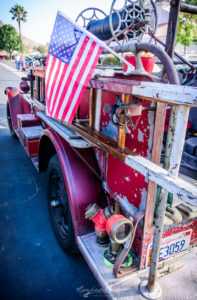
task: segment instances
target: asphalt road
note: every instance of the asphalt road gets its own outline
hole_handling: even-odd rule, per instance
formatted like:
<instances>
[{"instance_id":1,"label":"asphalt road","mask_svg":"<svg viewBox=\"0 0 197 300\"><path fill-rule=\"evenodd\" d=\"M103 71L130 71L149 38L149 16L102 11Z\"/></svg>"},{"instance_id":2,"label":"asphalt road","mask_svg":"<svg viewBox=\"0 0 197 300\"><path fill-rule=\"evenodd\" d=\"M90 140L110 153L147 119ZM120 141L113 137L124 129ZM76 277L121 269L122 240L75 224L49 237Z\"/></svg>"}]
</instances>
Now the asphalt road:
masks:
<instances>
[{"instance_id":1,"label":"asphalt road","mask_svg":"<svg viewBox=\"0 0 197 300\"><path fill-rule=\"evenodd\" d=\"M45 190L45 174L38 174L32 163L26 154L19 141L12 138L9 133L6 117L6 106L7 96L3 93L6 86L18 86L20 80L19 76L4 67L0 64L0 300L9 299L48 299L76 299L87 298L91 299L95 298L94 291L100 289L97 283L85 261L81 255L73 258L65 254L58 245L54 236L50 223ZM105 298L102 293L97 293L96 298ZM6 65L14 67L14 64L7 62Z\"/></svg>"}]
</instances>

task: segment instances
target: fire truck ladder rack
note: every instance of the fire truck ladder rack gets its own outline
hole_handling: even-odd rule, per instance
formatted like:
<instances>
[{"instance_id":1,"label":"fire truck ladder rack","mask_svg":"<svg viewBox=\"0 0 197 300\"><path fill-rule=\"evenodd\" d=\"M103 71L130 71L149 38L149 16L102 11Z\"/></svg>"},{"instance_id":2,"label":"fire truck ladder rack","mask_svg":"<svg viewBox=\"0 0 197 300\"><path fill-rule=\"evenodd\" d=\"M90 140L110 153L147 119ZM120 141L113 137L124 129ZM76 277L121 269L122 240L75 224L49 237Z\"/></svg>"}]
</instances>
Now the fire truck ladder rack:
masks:
<instances>
[{"instance_id":1,"label":"fire truck ladder rack","mask_svg":"<svg viewBox=\"0 0 197 300\"><path fill-rule=\"evenodd\" d=\"M161 205L158 209L158 217L155 225L159 228L155 231L148 283L141 284L139 288L142 295L147 296L151 299L161 297L161 290L155 279L158 265L158 257L163 229L163 221L167 199L168 192L174 194L187 203L197 206L197 187L179 178L178 175L184 143L188 119L189 107L197 107L197 88L159 83L141 82L140 83L132 82L122 88L121 83L117 79L116 84L110 84L110 79L91 80L91 87L103 90L107 90L113 92L123 92L139 98L177 106L177 114L174 138L172 142L172 149L170 159L169 170L166 170L145 158L140 156L135 153L131 153L128 149L119 147L114 141L110 143L110 140L94 129L92 132L92 125L87 126L78 124L64 124L88 140L96 146L103 149L122 161L131 168L136 170L156 184L160 185L163 189L163 193L160 198ZM124 298L124 296L120 296L121 286L123 283L120 279L113 280L107 276L110 274L102 268L101 272L96 275L96 271L99 267L100 261L94 269L96 263L94 259L91 255L86 255L88 250L90 253L92 246L95 249L94 243L91 243L93 236L89 235L90 236L78 237L78 243L80 248L101 284L105 290L113 291L113 296L117 298L117 286L119 291L118 298ZM129 282L131 292L132 289L132 281L134 286L139 279L138 271L123 280L125 284ZM194 260L194 256L190 252L189 256L195 265ZM131 299L135 299L135 295L130 295ZM96 91L91 93L92 95L96 95ZM137 288L133 286L133 292ZM96 257L100 257L98 252ZM148 289L151 285L152 289Z\"/></svg>"},{"instance_id":2,"label":"fire truck ladder rack","mask_svg":"<svg viewBox=\"0 0 197 300\"><path fill-rule=\"evenodd\" d=\"M176 121L174 138L172 142L172 147L169 171L163 168L149 160L134 153L125 147L121 147L114 141L98 131L97 124L99 121L99 111L90 112L89 120L81 123L75 121L71 124L66 122L54 120L46 116L43 111L38 111L37 114L42 120L52 127L55 131L64 133L63 137L65 138L65 129L68 130L66 139L73 147L77 147L77 143L70 143L72 140L72 136L80 136L83 140L79 143L85 147L95 146L104 150L123 162L132 169L136 170L146 177L150 181L162 187L164 192L163 198L161 197L162 208L158 212L158 230L163 231L163 220L167 198L165 193L169 192L177 196L184 201L192 205L197 206L197 187L194 185L178 177L178 175L184 143L190 107L197 107L197 88L193 87L151 82L143 82L131 80L125 80L110 78L99 78L96 80L90 80L91 94L90 103L95 102L98 96L101 101L102 91L107 91L131 95L138 98L165 104L176 106L178 111ZM90 255L86 255L88 251L97 251L96 257L99 257L100 248L95 250L99 246L95 245L94 235L93 233L87 236L78 237L78 244L86 259L104 290L108 290L107 297L112 298L117 296L117 292L110 294L109 291L112 291L112 286L120 287L126 280L132 290L132 278L136 277L138 282L141 272L147 279L147 269L135 272L121 279L115 279L111 270L104 272L104 266L101 272L95 270L99 270L99 259L95 259ZM161 236L156 235L154 238L150 269L149 282L155 274L156 270L153 266L158 266L158 254L161 240ZM188 256L193 260L193 254L189 252ZM131 295L131 299L135 299L135 295ZM154 284L154 290L159 286ZM119 299L125 299L122 295ZM137 299L141 298L138 293Z\"/></svg>"},{"instance_id":3,"label":"fire truck ladder rack","mask_svg":"<svg viewBox=\"0 0 197 300\"><path fill-rule=\"evenodd\" d=\"M119 80L113 81L113 84L110 84L110 79L99 79L97 80L91 80L91 86L96 87L99 89L115 92L123 92L139 98L178 106L178 113L176 122L174 139L172 143L172 151L170 159L170 167L168 171L145 158L138 155L125 147L123 148L119 147L117 143L100 132L86 125L75 122L72 124L61 121L61 126L60 123L47 117L43 112L37 112L37 114L42 120L51 125L53 124L55 130L61 127L63 133L63 127L65 126L71 130L68 135L69 144L71 139L70 139L69 135L73 136L73 134L83 137L86 147L94 145L103 149L122 161L131 168L139 172L150 180L161 186L169 192L176 195L181 199L189 204L197 206L197 189L194 185L189 183L178 177L178 173L183 149L188 119L189 107L197 107L197 88L185 86L181 86L159 83L129 81L127 86ZM89 144L85 142L89 140ZM74 143L72 147L76 147Z\"/></svg>"}]
</instances>

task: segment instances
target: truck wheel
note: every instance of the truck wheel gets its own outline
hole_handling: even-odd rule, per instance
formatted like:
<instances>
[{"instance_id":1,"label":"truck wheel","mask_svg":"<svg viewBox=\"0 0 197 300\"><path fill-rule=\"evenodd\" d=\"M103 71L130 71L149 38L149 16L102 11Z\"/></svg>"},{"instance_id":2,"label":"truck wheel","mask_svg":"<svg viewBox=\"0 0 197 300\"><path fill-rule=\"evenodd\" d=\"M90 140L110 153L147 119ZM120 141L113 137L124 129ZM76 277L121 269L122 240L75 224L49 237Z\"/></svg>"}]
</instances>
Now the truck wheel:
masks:
<instances>
[{"instance_id":1,"label":"truck wheel","mask_svg":"<svg viewBox=\"0 0 197 300\"><path fill-rule=\"evenodd\" d=\"M75 236L73 224L70 210L68 197L62 173L61 168L57 154L50 159L47 172L47 195L50 214L51 221L54 233L58 242L65 252L71 255L75 255L79 252L75 240Z\"/></svg>"},{"instance_id":2,"label":"truck wheel","mask_svg":"<svg viewBox=\"0 0 197 300\"><path fill-rule=\"evenodd\" d=\"M7 101L6 109L7 115L7 121L10 133L13 138L18 139L18 137L15 132L12 125L11 115L10 112L9 101Z\"/></svg>"}]
</instances>

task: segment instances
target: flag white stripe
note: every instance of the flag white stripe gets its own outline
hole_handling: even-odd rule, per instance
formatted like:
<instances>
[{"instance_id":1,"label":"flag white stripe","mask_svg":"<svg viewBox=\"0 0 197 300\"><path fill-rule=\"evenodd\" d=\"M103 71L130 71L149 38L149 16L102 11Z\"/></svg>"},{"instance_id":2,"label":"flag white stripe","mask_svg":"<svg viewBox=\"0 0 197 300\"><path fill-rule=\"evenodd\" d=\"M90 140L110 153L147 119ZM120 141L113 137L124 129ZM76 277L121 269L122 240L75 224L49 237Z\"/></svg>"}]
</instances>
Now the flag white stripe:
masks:
<instances>
[{"instance_id":1,"label":"flag white stripe","mask_svg":"<svg viewBox=\"0 0 197 300\"><path fill-rule=\"evenodd\" d=\"M72 100L72 102L68 111L66 115L65 121L68 121L72 113L73 109L75 106L78 98L80 94L81 90L83 87L85 81L91 68L98 53L100 45L96 44L96 46L92 54L84 73L79 85Z\"/></svg>"},{"instance_id":2,"label":"flag white stripe","mask_svg":"<svg viewBox=\"0 0 197 300\"><path fill-rule=\"evenodd\" d=\"M75 71L75 73L74 73L68 89L64 99L61 107L59 113L58 118L61 118L68 101L70 97L70 95L73 89L73 87L80 72L81 72L81 68L83 67L84 62L91 47L93 41L91 40L89 40L83 53ZM82 79L80 80L83 80L83 76ZM75 56L76 58L76 55Z\"/></svg>"},{"instance_id":3,"label":"flag white stripe","mask_svg":"<svg viewBox=\"0 0 197 300\"><path fill-rule=\"evenodd\" d=\"M52 73L48 87L47 94L47 98L49 99L51 89L54 79L54 77L58 67L59 59L56 58L55 64L53 69L52 72Z\"/></svg>"},{"instance_id":4,"label":"flag white stripe","mask_svg":"<svg viewBox=\"0 0 197 300\"><path fill-rule=\"evenodd\" d=\"M45 80L47 84L48 82L48 78L50 71L52 62L53 56L52 57L49 53L49 58L47 67L46 71L46 75Z\"/></svg>"},{"instance_id":5,"label":"flag white stripe","mask_svg":"<svg viewBox=\"0 0 197 300\"><path fill-rule=\"evenodd\" d=\"M66 73L61 86L58 96L56 100L55 106L54 109L52 116L54 117L56 110L58 106L59 102L61 96L67 80L71 70L72 70L73 65L75 62L75 55L73 55L71 60L66 71ZM77 55L83 43L86 36L87 35L83 34L80 39L78 44L75 50L76 55Z\"/></svg>"},{"instance_id":6,"label":"flag white stripe","mask_svg":"<svg viewBox=\"0 0 197 300\"><path fill-rule=\"evenodd\" d=\"M62 75L63 69L65 65L62 61L61 64L58 76L54 87L50 101L50 112L53 106L54 99L57 89L58 86Z\"/></svg>"}]
</instances>

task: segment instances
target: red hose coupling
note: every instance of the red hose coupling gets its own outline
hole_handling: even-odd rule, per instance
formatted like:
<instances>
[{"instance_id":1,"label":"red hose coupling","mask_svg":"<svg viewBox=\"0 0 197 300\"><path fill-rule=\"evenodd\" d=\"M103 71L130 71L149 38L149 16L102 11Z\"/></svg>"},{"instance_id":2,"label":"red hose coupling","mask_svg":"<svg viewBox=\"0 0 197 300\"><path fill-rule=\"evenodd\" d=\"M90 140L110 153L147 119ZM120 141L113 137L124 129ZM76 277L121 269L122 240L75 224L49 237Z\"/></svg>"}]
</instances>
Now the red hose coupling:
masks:
<instances>
[{"instance_id":1,"label":"red hose coupling","mask_svg":"<svg viewBox=\"0 0 197 300\"><path fill-rule=\"evenodd\" d=\"M118 244L122 244L126 242L132 235L134 231L134 227L132 222L128 219L122 215L118 214L117 214L109 217L106 222L106 230L108 234L113 241Z\"/></svg>"},{"instance_id":2,"label":"red hose coupling","mask_svg":"<svg viewBox=\"0 0 197 300\"><path fill-rule=\"evenodd\" d=\"M114 212L112 208L110 207L106 207L105 209L101 209L95 202L94 204L90 204L86 209L85 216L85 218L91 220L95 225L95 232L97 236L97 243L102 246L104 246L108 243L109 239L106 230L106 224L107 218L111 216Z\"/></svg>"},{"instance_id":3,"label":"red hose coupling","mask_svg":"<svg viewBox=\"0 0 197 300\"><path fill-rule=\"evenodd\" d=\"M106 231L106 219L103 212L103 209L99 208L99 209L94 217L93 216L91 220L94 222L95 226L95 230L103 232L104 231Z\"/></svg>"}]
</instances>

